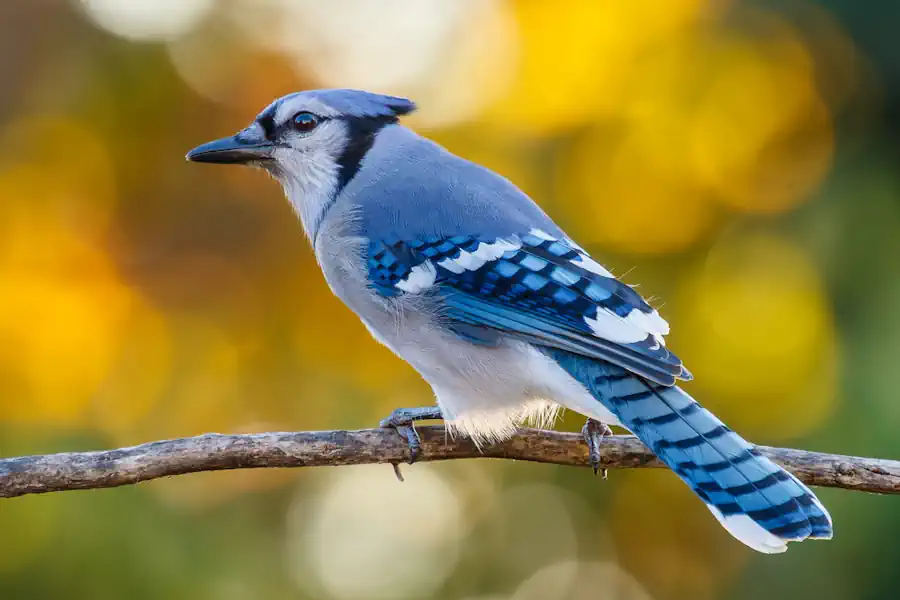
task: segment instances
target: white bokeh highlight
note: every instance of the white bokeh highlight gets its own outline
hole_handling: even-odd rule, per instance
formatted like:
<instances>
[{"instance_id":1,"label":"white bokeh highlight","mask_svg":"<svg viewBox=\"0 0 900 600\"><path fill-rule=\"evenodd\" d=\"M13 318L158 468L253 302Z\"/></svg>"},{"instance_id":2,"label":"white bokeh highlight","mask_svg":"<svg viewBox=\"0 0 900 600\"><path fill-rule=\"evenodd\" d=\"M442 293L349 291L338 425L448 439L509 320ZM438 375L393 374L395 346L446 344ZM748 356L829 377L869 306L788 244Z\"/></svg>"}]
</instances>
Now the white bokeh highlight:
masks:
<instances>
[{"instance_id":1,"label":"white bokeh highlight","mask_svg":"<svg viewBox=\"0 0 900 600\"><path fill-rule=\"evenodd\" d=\"M429 69L434 66L465 9L466 2L439 0L396 0L387 3L364 0L347 0L338 3L311 1L289 2L285 4L286 12L281 29L281 46L303 60L308 68L325 87L357 87L363 89L390 90L427 76Z\"/></svg>"},{"instance_id":2,"label":"white bokeh highlight","mask_svg":"<svg viewBox=\"0 0 900 600\"><path fill-rule=\"evenodd\" d=\"M387 3L350 0L334 3L311 0L266 0L256 3L243 1L231 5L227 13L237 32L252 45L282 54L295 64L298 75L314 79L311 87L354 88L414 98L423 109L412 117L418 125L437 127L471 120L508 89L514 71L519 32L508 6L498 0L397 0Z\"/></svg>"},{"instance_id":3,"label":"white bokeh highlight","mask_svg":"<svg viewBox=\"0 0 900 600\"><path fill-rule=\"evenodd\" d=\"M330 470L321 492L312 500L303 499L296 501L289 512L287 555L290 569L299 587L312 595L322 594L339 600L428 598L440 587L456 566L460 538L465 530L461 505L450 484L428 465L420 465L407 470L405 483L399 483L384 465L371 465Z\"/></svg>"},{"instance_id":4,"label":"white bokeh highlight","mask_svg":"<svg viewBox=\"0 0 900 600\"><path fill-rule=\"evenodd\" d=\"M581 562L572 560L560 562L541 569L521 583L511 596L509 600L593 600L600 598L607 600L652 600L652 598L632 576L617 564L612 562Z\"/></svg>"},{"instance_id":5,"label":"white bokeh highlight","mask_svg":"<svg viewBox=\"0 0 900 600\"><path fill-rule=\"evenodd\" d=\"M78 3L96 26L120 37L135 41L165 41L175 39L190 32L210 11L214 6L214 0L80 0Z\"/></svg>"}]
</instances>

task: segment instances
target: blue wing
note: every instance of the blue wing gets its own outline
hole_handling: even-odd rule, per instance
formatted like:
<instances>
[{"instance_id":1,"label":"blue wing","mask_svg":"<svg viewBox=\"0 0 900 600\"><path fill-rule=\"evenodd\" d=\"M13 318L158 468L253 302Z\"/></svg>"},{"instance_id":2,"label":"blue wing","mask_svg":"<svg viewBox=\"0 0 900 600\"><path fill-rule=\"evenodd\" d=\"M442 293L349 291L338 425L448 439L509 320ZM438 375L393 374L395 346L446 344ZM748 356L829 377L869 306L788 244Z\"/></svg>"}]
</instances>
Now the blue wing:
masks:
<instances>
[{"instance_id":1,"label":"blue wing","mask_svg":"<svg viewBox=\"0 0 900 600\"><path fill-rule=\"evenodd\" d=\"M533 230L522 235L503 238L483 239L476 236L425 236L410 240L394 238L370 241L368 264L370 284L379 294L391 297L409 293L428 293L437 298L450 327L460 335L477 343L496 343L501 334L510 335L538 344L608 361L646 378L664 385L692 378L679 359L665 348L663 337L668 331L668 325L632 288L618 281L583 250L567 239L557 239L539 230Z\"/></svg>"}]
</instances>

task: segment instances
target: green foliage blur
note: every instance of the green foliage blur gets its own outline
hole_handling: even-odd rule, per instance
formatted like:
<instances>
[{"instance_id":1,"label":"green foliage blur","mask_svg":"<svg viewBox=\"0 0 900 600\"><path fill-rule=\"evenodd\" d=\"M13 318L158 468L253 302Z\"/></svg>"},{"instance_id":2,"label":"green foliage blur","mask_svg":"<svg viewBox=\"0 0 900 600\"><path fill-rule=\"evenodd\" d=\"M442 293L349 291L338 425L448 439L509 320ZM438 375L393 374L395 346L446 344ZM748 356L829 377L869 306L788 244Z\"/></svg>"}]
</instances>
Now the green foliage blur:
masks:
<instances>
[{"instance_id":1,"label":"green foliage blur","mask_svg":"<svg viewBox=\"0 0 900 600\"><path fill-rule=\"evenodd\" d=\"M186 164L183 156L193 145L237 131L276 96L315 87L356 87L413 97L421 108L407 123L456 152L501 172L528 192L599 260L653 301L674 327L669 342L697 377L688 390L737 430L755 442L897 459L900 416L900 42L900 2L704 0L393 0L385 3L360 0L1 0L0 21L0 450L3 456L113 447L199 433L370 427L395 407L429 404L431 392L412 370L377 344L328 290L280 188L257 171ZM403 486L383 467L202 474L119 489L0 500L0 599L275 599L618 600L896 597L900 504L896 498L820 489L835 521L835 540L794 545L786 555L760 556L733 540L673 475L662 471L611 472L607 482L571 468L481 461L407 467ZM558 426L575 431L582 418L568 413Z\"/></svg>"}]
</instances>

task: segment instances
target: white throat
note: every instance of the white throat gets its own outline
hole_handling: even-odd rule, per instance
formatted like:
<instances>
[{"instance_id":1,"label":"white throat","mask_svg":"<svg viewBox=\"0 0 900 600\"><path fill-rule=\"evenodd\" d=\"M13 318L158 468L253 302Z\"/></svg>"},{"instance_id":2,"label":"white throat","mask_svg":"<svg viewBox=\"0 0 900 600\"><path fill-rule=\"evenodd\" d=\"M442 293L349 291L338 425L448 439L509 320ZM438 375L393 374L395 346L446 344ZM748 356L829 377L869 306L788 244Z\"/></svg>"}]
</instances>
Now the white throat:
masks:
<instances>
[{"instance_id":1,"label":"white throat","mask_svg":"<svg viewBox=\"0 0 900 600\"><path fill-rule=\"evenodd\" d=\"M311 156L301 156L294 153L292 157L285 158L290 162L286 164L282 161L283 169L278 177L285 191L286 197L299 217L305 232L310 242L314 243L316 233L327 209L334 199L338 183L339 168L333 158L322 153Z\"/></svg>"}]
</instances>

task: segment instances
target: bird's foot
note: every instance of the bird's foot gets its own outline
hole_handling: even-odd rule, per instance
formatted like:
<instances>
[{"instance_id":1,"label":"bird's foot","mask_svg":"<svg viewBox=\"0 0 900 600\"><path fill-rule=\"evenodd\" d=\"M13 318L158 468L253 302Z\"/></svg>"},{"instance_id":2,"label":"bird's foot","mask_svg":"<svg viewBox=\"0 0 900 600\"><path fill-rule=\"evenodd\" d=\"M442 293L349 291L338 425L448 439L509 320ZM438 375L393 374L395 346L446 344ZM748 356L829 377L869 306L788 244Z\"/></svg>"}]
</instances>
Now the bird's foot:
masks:
<instances>
[{"instance_id":1,"label":"bird's foot","mask_svg":"<svg viewBox=\"0 0 900 600\"><path fill-rule=\"evenodd\" d=\"M380 427L394 429L406 440L409 451L408 464L414 464L421 454L421 442L414 425L414 421L431 420L439 420L443 417L437 405L429 407L407 408L395 409L389 416L380 422ZM392 463L398 480L403 481L403 477L398 463Z\"/></svg>"},{"instance_id":2,"label":"bird's foot","mask_svg":"<svg viewBox=\"0 0 900 600\"><path fill-rule=\"evenodd\" d=\"M607 469L601 467L601 460L600 447L604 437L612 435L612 430L605 424L593 419L588 418L582 429L582 434L589 449L589 459L595 475L602 471L602 478L607 479Z\"/></svg>"}]
</instances>

